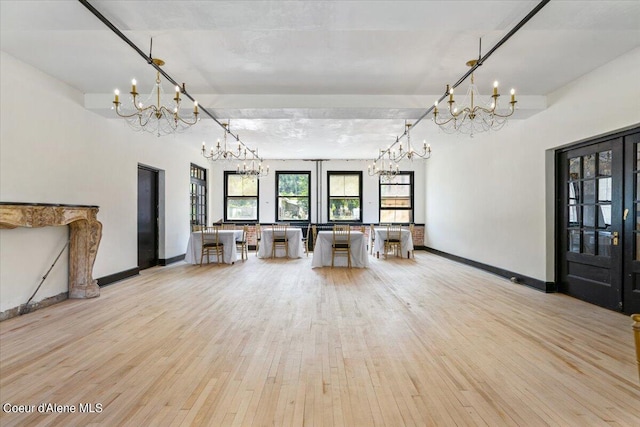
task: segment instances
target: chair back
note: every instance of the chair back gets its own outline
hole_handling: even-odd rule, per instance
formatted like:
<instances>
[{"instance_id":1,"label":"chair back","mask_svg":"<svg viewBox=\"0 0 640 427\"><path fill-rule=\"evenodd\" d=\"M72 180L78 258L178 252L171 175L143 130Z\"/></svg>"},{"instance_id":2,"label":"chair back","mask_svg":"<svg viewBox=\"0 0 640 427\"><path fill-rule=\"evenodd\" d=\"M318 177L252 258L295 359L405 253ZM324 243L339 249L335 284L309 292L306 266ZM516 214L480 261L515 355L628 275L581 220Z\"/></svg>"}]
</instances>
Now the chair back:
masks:
<instances>
[{"instance_id":1,"label":"chair back","mask_svg":"<svg viewBox=\"0 0 640 427\"><path fill-rule=\"evenodd\" d=\"M401 239L401 225L400 225L391 224L387 225L387 235L386 240L393 241L400 241Z\"/></svg>"},{"instance_id":2,"label":"chair back","mask_svg":"<svg viewBox=\"0 0 640 427\"><path fill-rule=\"evenodd\" d=\"M218 235L219 227L211 226L213 227L207 227L203 226L200 231L202 235L202 245L209 245L213 244L218 245L219 243L219 237Z\"/></svg>"},{"instance_id":3,"label":"chair back","mask_svg":"<svg viewBox=\"0 0 640 427\"><path fill-rule=\"evenodd\" d=\"M236 225L232 223L225 223L221 224L221 229L226 230L234 230L236 229Z\"/></svg>"},{"instance_id":4,"label":"chair back","mask_svg":"<svg viewBox=\"0 0 640 427\"><path fill-rule=\"evenodd\" d=\"M256 239L259 240L260 240L262 236L261 235L261 225L258 223L256 223L255 226L255 231Z\"/></svg>"},{"instance_id":5,"label":"chair back","mask_svg":"<svg viewBox=\"0 0 640 427\"><path fill-rule=\"evenodd\" d=\"M270 227L272 228L273 240L275 241L280 240L280 241L287 238L287 233L288 225L284 224L274 224Z\"/></svg>"},{"instance_id":6,"label":"chair back","mask_svg":"<svg viewBox=\"0 0 640 427\"><path fill-rule=\"evenodd\" d=\"M201 231L201 230L203 227L203 225L196 224L192 224L191 226L191 230L192 232Z\"/></svg>"},{"instance_id":7,"label":"chair back","mask_svg":"<svg viewBox=\"0 0 640 427\"><path fill-rule=\"evenodd\" d=\"M333 226L333 245L340 244L350 244L350 235L351 229L349 225L337 224Z\"/></svg>"}]
</instances>

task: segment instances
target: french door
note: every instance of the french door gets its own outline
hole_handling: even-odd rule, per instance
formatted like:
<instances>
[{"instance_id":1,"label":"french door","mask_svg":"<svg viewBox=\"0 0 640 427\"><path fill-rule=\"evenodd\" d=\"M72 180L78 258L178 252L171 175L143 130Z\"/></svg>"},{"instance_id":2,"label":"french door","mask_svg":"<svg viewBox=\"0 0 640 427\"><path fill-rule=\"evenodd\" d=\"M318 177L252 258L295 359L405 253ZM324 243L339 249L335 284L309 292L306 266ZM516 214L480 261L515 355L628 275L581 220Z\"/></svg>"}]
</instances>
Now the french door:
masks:
<instances>
[{"instance_id":1,"label":"french door","mask_svg":"<svg viewBox=\"0 0 640 427\"><path fill-rule=\"evenodd\" d=\"M622 216L624 224L624 269L623 290L624 312L629 313L640 313L640 131L625 137L625 200Z\"/></svg>"},{"instance_id":2,"label":"french door","mask_svg":"<svg viewBox=\"0 0 640 427\"><path fill-rule=\"evenodd\" d=\"M638 206L640 202L640 175L638 171L640 160L640 128L585 143L558 152L557 161L557 204L558 231L557 238L557 282L559 291L589 302L614 310L628 312L640 311L640 223Z\"/></svg>"}]
</instances>

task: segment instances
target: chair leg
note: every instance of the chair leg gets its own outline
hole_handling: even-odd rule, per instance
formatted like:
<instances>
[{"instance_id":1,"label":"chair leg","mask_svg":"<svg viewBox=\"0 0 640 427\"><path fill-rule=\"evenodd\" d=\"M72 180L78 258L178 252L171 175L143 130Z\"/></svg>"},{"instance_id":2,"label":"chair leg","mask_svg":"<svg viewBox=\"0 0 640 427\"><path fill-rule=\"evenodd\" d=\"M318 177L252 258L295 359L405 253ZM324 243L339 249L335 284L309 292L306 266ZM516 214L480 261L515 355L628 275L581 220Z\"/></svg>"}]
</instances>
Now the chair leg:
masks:
<instances>
[{"instance_id":1,"label":"chair leg","mask_svg":"<svg viewBox=\"0 0 640 427\"><path fill-rule=\"evenodd\" d=\"M349 247L347 254L348 260L348 268L352 268L351 259L351 251Z\"/></svg>"}]
</instances>

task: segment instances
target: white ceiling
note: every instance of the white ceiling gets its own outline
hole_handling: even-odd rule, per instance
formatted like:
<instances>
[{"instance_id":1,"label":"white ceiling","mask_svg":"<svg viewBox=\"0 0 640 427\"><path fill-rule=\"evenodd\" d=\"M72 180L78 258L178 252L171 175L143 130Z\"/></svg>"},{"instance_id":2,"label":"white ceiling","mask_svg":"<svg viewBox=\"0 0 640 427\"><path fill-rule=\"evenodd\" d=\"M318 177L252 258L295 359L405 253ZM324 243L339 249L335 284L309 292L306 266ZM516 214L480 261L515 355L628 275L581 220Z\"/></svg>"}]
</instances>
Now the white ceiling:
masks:
<instances>
[{"instance_id":1,"label":"white ceiling","mask_svg":"<svg viewBox=\"0 0 640 427\"><path fill-rule=\"evenodd\" d=\"M187 91L223 122L231 118L231 130L265 158L372 158L380 147L389 146L404 130L404 120L416 120L444 93L446 83L455 83L467 70L466 61L478 57L478 40L482 37L483 55L540 2L536 1L124 1L95 0L89 2L146 54L153 37L153 56L167 61L163 69L178 82L185 82ZM503 93L515 86L520 106L514 118L524 120L544 108L547 94L640 45L640 1L571 1L553 0L491 56L474 74L481 93L488 93L494 79L500 80ZM0 1L0 49L85 93L85 107L109 118L114 87L127 92L131 78L137 78L139 92L150 91L156 72L142 57L104 25L78 1ZM205 140L209 145L222 135L220 127L205 116L198 125L175 137L196 151ZM431 141L451 138L426 119L415 128L411 136Z\"/></svg>"}]
</instances>

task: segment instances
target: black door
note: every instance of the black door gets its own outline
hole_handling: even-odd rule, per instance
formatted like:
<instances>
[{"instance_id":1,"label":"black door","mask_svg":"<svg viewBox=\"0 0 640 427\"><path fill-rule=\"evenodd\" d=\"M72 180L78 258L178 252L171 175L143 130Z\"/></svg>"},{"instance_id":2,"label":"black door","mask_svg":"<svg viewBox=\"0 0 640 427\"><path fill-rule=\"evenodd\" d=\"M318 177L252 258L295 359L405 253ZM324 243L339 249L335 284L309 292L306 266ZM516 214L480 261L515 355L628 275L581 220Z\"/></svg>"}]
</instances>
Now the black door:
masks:
<instances>
[{"instance_id":1,"label":"black door","mask_svg":"<svg viewBox=\"0 0 640 427\"><path fill-rule=\"evenodd\" d=\"M640 131L624 137L625 153L625 198L622 216L624 223L624 233L623 238L624 242L624 275L623 282L624 312L629 314L640 313L640 170Z\"/></svg>"},{"instance_id":2,"label":"black door","mask_svg":"<svg viewBox=\"0 0 640 427\"><path fill-rule=\"evenodd\" d=\"M140 166L138 168L138 265L140 269L144 269L158 265L158 171Z\"/></svg>"},{"instance_id":3,"label":"black door","mask_svg":"<svg viewBox=\"0 0 640 427\"><path fill-rule=\"evenodd\" d=\"M623 259L620 235L622 231L623 173L623 151L622 136L600 141L581 147L560 152L558 156L558 250L558 290L578 298L614 310L623 310L622 273Z\"/></svg>"}]
</instances>

